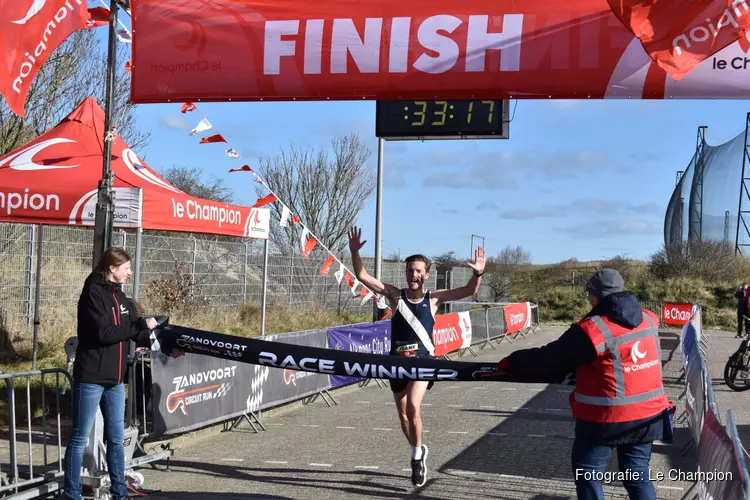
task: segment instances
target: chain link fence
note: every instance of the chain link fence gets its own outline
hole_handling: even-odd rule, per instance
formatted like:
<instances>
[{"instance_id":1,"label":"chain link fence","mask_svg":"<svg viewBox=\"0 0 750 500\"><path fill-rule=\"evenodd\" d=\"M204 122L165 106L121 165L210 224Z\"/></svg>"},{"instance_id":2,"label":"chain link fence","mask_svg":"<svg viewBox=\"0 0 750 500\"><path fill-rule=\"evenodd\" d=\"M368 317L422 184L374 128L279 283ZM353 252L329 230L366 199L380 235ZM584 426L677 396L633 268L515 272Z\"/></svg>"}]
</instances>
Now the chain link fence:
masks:
<instances>
[{"instance_id":1,"label":"chain link fence","mask_svg":"<svg viewBox=\"0 0 750 500\"><path fill-rule=\"evenodd\" d=\"M263 282L264 241L144 232L141 245L139 297L148 310L160 310L159 295L164 293L164 282L182 283L188 290L190 307L235 308L247 302L261 303ZM38 243L42 239L42 256L40 298L41 311L45 315L65 315L75 319L77 301L84 281L90 272L94 234L91 228L18 224L0 224L0 328L12 321L15 327L31 327L33 322ZM363 297L353 295L345 280L338 282L335 276L340 264L334 263L326 277L319 270L329 255L325 250L317 249L308 257L269 254L267 273L268 301L274 303L284 303L296 309L318 304L331 311L342 311L355 309L370 310L373 302L362 303ZM468 268L433 269L426 284L429 289L462 286L470 279L472 270ZM381 270L382 280L400 287L406 286L403 262L384 261ZM124 248L135 260L136 250L136 232L116 230L113 235L113 245ZM492 301L491 289L483 285L479 295L479 301ZM349 270L353 270L347 249L337 254ZM363 264L369 272L374 274L374 258L362 256ZM125 286L125 293L133 297L133 278Z\"/></svg>"}]
</instances>

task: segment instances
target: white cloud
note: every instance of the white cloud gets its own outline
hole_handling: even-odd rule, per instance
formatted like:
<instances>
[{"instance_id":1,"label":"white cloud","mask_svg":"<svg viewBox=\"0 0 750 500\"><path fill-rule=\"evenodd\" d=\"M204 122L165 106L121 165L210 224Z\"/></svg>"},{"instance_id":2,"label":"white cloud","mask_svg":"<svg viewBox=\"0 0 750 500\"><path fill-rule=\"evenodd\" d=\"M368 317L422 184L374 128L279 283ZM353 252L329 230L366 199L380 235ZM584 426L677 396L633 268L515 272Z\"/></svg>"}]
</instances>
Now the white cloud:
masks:
<instances>
[{"instance_id":1,"label":"white cloud","mask_svg":"<svg viewBox=\"0 0 750 500\"><path fill-rule=\"evenodd\" d=\"M169 115L163 115L160 120L160 124L166 128L176 130L186 130L190 129L190 126L186 120L180 117Z\"/></svg>"},{"instance_id":2,"label":"white cloud","mask_svg":"<svg viewBox=\"0 0 750 500\"><path fill-rule=\"evenodd\" d=\"M566 233L578 239L586 240L604 238L624 237L635 235L651 235L662 231L662 224L656 221L637 219L611 219L607 220L592 221L564 228L558 228L557 231Z\"/></svg>"},{"instance_id":3,"label":"white cloud","mask_svg":"<svg viewBox=\"0 0 750 500\"><path fill-rule=\"evenodd\" d=\"M649 214L660 215L661 211L660 205L656 203L634 204L613 200L609 200L593 197L576 199L565 205L544 206L527 209L517 209L500 213L501 217L507 219L530 219L562 217L575 214L614 215L638 215L643 216Z\"/></svg>"},{"instance_id":4,"label":"white cloud","mask_svg":"<svg viewBox=\"0 0 750 500\"><path fill-rule=\"evenodd\" d=\"M476 210L495 210L499 208L497 204L494 201L490 200L483 200L477 205Z\"/></svg>"}]
</instances>

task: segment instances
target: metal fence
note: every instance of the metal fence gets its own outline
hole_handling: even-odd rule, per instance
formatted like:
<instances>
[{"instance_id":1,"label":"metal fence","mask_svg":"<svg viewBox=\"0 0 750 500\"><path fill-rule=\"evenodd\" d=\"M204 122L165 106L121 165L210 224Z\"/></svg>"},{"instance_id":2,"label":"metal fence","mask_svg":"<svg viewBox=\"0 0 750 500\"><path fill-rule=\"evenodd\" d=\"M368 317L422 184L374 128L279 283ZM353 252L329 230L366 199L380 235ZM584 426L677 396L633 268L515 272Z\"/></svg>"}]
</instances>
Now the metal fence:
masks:
<instances>
[{"instance_id":1,"label":"metal fence","mask_svg":"<svg viewBox=\"0 0 750 500\"><path fill-rule=\"evenodd\" d=\"M139 297L149 310L159 310L159 298L168 288L182 288L187 296L185 304L191 307L233 308L247 302L260 303L264 260L262 240L197 237L182 235L143 232L141 247ZM41 311L50 311L51 307L56 315L75 315L75 308L83 282L90 271L93 245L93 230L88 228L57 226L45 226L43 233L40 297ZM308 257L269 254L267 284L269 301L303 308L316 303L334 311L357 309L370 310L371 304L361 305L361 300L352 300L352 293L344 280L339 284L334 275L338 268L335 262L327 277L320 274L320 267L329 255L324 251L315 251ZM23 224L0 224L0 329L10 321L22 320L28 328L33 320L39 226ZM454 268L448 271L434 269L426 285L433 290L439 285L463 286L471 276L470 268ZM403 262L385 261L382 266L382 280L398 286L406 286ZM117 230L113 236L113 245L122 247L135 258L136 232ZM374 269L374 258L363 256L363 264L372 273ZM479 300L491 300L491 291L483 285ZM338 256L349 269L353 270L347 251ZM134 284L130 281L125 287L125 292L132 297Z\"/></svg>"}]
</instances>

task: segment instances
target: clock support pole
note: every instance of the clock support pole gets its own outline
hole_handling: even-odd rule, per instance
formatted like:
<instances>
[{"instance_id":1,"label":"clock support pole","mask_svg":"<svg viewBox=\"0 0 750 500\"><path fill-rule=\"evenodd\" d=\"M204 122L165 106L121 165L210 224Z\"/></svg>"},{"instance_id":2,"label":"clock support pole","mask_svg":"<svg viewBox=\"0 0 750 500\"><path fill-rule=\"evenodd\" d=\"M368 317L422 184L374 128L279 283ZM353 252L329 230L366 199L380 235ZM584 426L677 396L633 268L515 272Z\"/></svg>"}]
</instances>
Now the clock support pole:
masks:
<instances>
[{"instance_id":1,"label":"clock support pole","mask_svg":"<svg viewBox=\"0 0 750 500\"><path fill-rule=\"evenodd\" d=\"M374 273L376 279L381 280L382 258L382 206L384 145L384 138L378 138L377 171L376 204L375 237L375 256ZM373 321L379 320L379 310L377 306L377 301L373 301Z\"/></svg>"}]
</instances>

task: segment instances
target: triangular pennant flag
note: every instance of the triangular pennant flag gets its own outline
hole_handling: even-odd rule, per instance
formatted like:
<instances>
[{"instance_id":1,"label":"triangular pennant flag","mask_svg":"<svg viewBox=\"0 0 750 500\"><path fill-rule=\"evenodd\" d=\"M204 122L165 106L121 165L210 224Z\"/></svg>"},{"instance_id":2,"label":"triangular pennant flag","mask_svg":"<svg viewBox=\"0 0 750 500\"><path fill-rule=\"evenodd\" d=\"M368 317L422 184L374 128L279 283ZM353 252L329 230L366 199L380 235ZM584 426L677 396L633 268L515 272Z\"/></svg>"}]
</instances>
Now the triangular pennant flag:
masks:
<instances>
[{"instance_id":1,"label":"triangular pennant flag","mask_svg":"<svg viewBox=\"0 0 750 500\"><path fill-rule=\"evenodd\" d=\"M377 307L382 310L387 309L388 307L385 297L378 297L377 300Z\"/></svg>"},{"instance_id":2,"label":"triangular pennant flag","mask_svg":"<svg viewBox=\"0 0 750 500\"><path fill-rule=\"evenodd\" d=\"M205 118L203 118L195 128L191 131L189 135L192 136L210 129L212 128L212 126L209 121Z\"/></svg>"},{"instance_id":3,"label":"triangular pennant flag","mask_svg":"<svg viewBox=\"0 0 750 500\"><path fill-rule=\"evenodd\" d=\"M283 207L281 216L280 221L280 226L285 227L287 227L290 214L290 210L285 204Z\"/></svg>"},{"instance_id":4,"label":"triangular pennant flag","mask_svg":"<svg viewBox=\"0 0 750 500\"><path fill-rule=\"evenodd\" d=\"M85 27L86 28L90 29L99 27L109 25L110 11L103 7L88 8L89 15L89 19Z\"/></svg>"},{"instance_id":5,"label":"triangular pennant flag","mask_svg":"<svg viewBox=\"0 0 750 500\"><path fill-rule=\"evenodd\" d=\"M302 256L308 259L309 255L317 244L317 239L313 236L311 236L306 242L303 247Z\"/></svg>"},{"instance_id":6,"label":"triangular pennant flag","mask_svg":"<svg viewBox=\"0 0 750 500\"><path fill-rule=\"evenodd\" d=\"M343 264L344 263L340 263L340 267L339 270L334 273L334 275L336 278L338 283L340 284L345 272L345 268Z\"/></svg>"},{"instance_id":7,"label":"triangular pennant flag","mask_svg":"<svg viewBox=\"0 0 750 500\"><path fill-rule=\"evenodd\" d=\"M374 296L374 293L368 290L363 299L361 303L361 305L363 305ZM367 289L363 287L362 290L366 290Z\"/></svg>"},{"instance_id":8,"label":"triangular pennant flag","mask_svg":"<svg viewBox=\"0 0 750 500\"><path fill-rule=\"evenodd\" d=\"M277 200L277 196L272 193L270 194L257 200L253 206L250 208L255 208L264 206L269 204L272 203Z\"/></svg>"},{"instance_id":9,"label":"triangular pennant flag","mask_svg":"<svg viewBox=\"0 0 750 500\"><path fill-rule=\"evenodd\" d=\"M301 220L297 215L293 214L292 215L291 220L291 224L293 225L296 223L301 221Z\"/></svg>"},{"instance_id":10,"label":"triangular pennant flag","mask_svg":"<svg viewBox=\"0 0 750 500\"><path fill-rule=\"evenodd\" d=\"M236 172L245 171L254 172L250 166L248 165L244 165L244 166L237 168L233 168L229 170L229 173Z\"/></svg>"},{"instance_id":11,"label":"triangular pennant flag","mask_svg":"<svg viewBox=\"0 0 750 500\"><path fill-rule=\"evenodd\" d=\"M326 261L322 265L320 270L320 274L324 276L328 276L330 269L332 265L335 261L335 257L333 255L329 255L329 256Z\"/></svg>"},{"instance_id":12,"label":"triangular pennant flag","mask_svg":"<svg viewBox=\"0 0 750 500\"><path fill-rule=\"evenodd\" d=\"M360 291L360 295L364 297L365 296L369 293L371 293L369 289L364 286L363 286Z\"/></svg>"},{"instance_id":13,"label":"triangular pennant flag","mask_svg":"<svg viewBox=\"0 0 750 500\"><path fill-rule=\"evenodd\" d=\"M301 253L303 257L307 258L316 245L317 241L315 237L310 233L309 229L304 228L300 238L302 249Z\"/></svg>"},{"instance_id":14,"label":"triangular pennant flag","mask_svg":"<svg viewBox=\"0 0 750 500\"><path fill-rule=\"evenodd\" d=\"M198 108L191 102L187 102L182 105L181 109L181 113L185 113L194 111Z\"/></svg>"},{"instance_id":15,"label":"triangular pennant flag","mask_svg":"<svg viewBox=\"0 0 750 500\"><path fill-rule=\"evenodd\" d=\"M226 150L226 154L231 158L240 158L240 157L239 153L235 150L231 148L230 148Z\"/></svg>"},{"instance_id":16,"label":"triangular pennant flag","mask_svg":"<svg viewBox=\"0 0 750 500\"><path fill-rule=\"evenodd\" d=\"M129 61L125 63L124 69L127 71L132 71L132 65L130 61Z\"/></svg>"},{"instance_id":17,"label":"triangular pennant flag","mask_svg":"<svg viewBox=\"0 0 750 500\"><path fill-rule=\"evenodd\" d=\"M116 31L117 37L120 42L127 43L132 43L132 35L128 30L124 29L120 29Z\"/></svg>"},{"instance_id":18,"label":"triangular pennant flag","mask_svg":"<svg viewBox=\"0 0 750 500\"><path fill-rule=\"evenodd\" d=\"M217 134L206 138L205 137L201 139L200 144L213 143L227 142L223 137L221 134Z\"/></svg>"}]
</instances>

